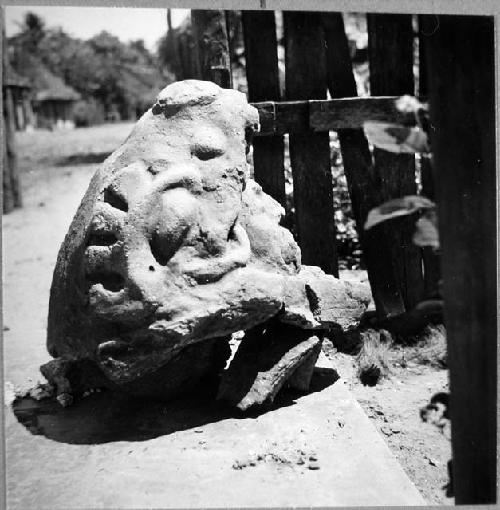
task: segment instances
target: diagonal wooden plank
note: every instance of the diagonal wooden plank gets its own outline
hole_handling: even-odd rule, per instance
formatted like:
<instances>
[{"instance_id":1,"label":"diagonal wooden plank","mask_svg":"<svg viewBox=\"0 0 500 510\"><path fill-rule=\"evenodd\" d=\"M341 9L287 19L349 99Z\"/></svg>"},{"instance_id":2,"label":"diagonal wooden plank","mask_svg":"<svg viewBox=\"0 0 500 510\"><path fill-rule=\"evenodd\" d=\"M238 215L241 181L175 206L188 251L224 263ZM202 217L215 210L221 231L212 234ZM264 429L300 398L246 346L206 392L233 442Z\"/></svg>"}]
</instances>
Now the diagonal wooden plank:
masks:
<instances>
[{"instance_id":1,"label":"diagonal wooden plank","mask_svg":"<svg viewBox=\"0 0 500 510\"><path fill-rule=\"evenodd\" d=\"M391 259L386 255L389 251L389 241L386 237L372 231L365 232L363 227L369 210L380 203L380 185L376 178L372 164L372 159L367 140L362 129L340 129L338 133L345 172L358 232L363 250L363 257L367 267L371 287L378 314L383 317L390 317L404 312L404 306L393 265ZM325 29L325 40L327 48L328 76L328 86L332 97L352 96L356 95L356 88L342 15L338 13L323 14L323 22Z\"/></svg>"}]
</instances>

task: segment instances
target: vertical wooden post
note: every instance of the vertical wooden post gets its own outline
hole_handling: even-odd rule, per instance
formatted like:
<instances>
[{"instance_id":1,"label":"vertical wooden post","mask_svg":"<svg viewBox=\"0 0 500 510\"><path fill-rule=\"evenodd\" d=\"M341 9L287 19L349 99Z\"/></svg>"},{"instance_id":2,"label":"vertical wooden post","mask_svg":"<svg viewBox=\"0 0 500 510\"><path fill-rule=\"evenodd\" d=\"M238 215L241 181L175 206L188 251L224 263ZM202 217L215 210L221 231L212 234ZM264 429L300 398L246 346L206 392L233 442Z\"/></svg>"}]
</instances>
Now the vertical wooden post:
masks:
<instances>
[{"instance_id":1,"label":"vertical wooden post","mask_svg":"<svg viewBox=\"0 0 500 510\"><path fill-rule=\"evenodd\" d=\"M28 126L34 127L34 118L33 110L29 96L29 92L26 88L23 91L23 106L25 114L25 128Z\"/></svg>"},{"instance_id":2,"label":"vertical wooden post","mask_svg":"<svg viewBox=\"0 0 500 510\"><path fill-rule=\"evenodd\" d=\"M4 98L3 107L4 134L2 142L4 146L3 151L3 212L7 213L11 211L16 207L22 207L21 191L18 174L17 161L17 153L15 143L15 111L11 87L5 86L3 82L2 85ZM5 21L3 8L0 12L2 27L2 61L3 69L6 70L8 66L5 32Z\"/></svg>"},{"instance_id":3,"label":"vertical wooden post","mask_svg":"<svg viewBox=\"0 0 500 510\"><path fill-rule=\"evenodd\" d=\"M327 273L338 276L338 264L336 246L336 233L334 219L332 179L330 157L329 132L312 133L290 134L290 154L294 183L294 199L296 214L296 229L304 263L321 267ZM321 99L326 97L326 72L323 30L321 24L321 12L294 12L288 11L283 14L285 38L285 74L286 94L288 100L312 99Z\"/></svg>"},{"instance_id":4,"label":"vertical wooden post","mask_svg":"<svg viewBox=\"0 0 500 510\"><path fill-rule=\"evenodd\" d=\"M225 15L224 11L220 10L191 10L191 20L196 43L195 48L199 69L199 78L211 81L224 88L231 88L232 84L231 71L231 65Z\"/></svg>"},{"instance_id":5,"label":"vertical wooden post","mask_svg":"<svg viewBox=\"0 0 500 510\"><path fill-rule=\"evenodd\" d=\"M185 74L182 63L180 61L180 53L179 49L178 38L174 32L172 21L172 16L171 9L167 9L167 35L166 33L167 42L171 46L173 55L172 70L177 80L185 79Z\"/></svg>"},{"instance_id":6,"label":"vertical wooden post","mask_svg":"<svg viewBox=\"0 0 500 510\"><path fill-rule=\"evenodd\" d=\"M441 279L440 258L433 248L425 246L422 250L422 254L424 270L424 293L427 298L435 297L439 295L439 280ZM427 15L420 15L418 19L419 35L419 86L418 95L427 97L429 92L428 87L428 67L426 53L424 49L426 42L424 26L424 20ZM421 158L420 162L422 191L421 194L434 201L436 199L434 185L434 178L431 160L428 158ZM426 23L433 22L430 19ZM431 16L435 21L435 17Z\"/></svg>"},{"instance_id":7,"label":"vertical wooden post","mask_svg":"<svg viewBox=\"0 0 500 510\"><path fill-rule=\"evenodd\" d=\"M10 109L8 105L9 101L8 94L6 86L3 90L4 99L3 103L3 118L4 126L3 133L4 133L2 142L3 146L3 213L5 214L10 212L15 208L13 184L11 178L12 171L16 166L16 154L13 142L13 138L14 136L12 122L9 118L9 111Z\"/></svg>"},{"instance_id":8,"label":"vertical wooden post","mask_svg":"<svg viewBox=\"0 0 500 510\"><path fill-rule=\"evenodd\" d=\"M410 15L367 14L369 40L370 83L371 95L393 95L414 94L413 60L413 35L412 20ZM412 309L423 297L423 275L420 249L413 245L414 220L402 218L380 228L389 236L391 248L387 256L392 257L400 287L400 291L407 310ZM382 183L381 192L383 200L416 194L416 190L414 156L406 154L396 155L375 148L374 153L375 167Z\"/></svg>"},{"instance_id":9,"label":"vertical wooden post","mask_svg":"<svg viewBox=\"0 0 500 510\"><path fill-rule=\"evenodd\" d=\"M249 102L280 100L280 91L278 65L277 43L275 17L273 11L242 11L246 65ZM253 143L254 178L262 186L263 190L275 199L285 208L286 204L284 164L284 141L283 136L271 136L267 137L255 137Z\"/></svg>"},{"instance_id":10,"label":"vertical wooden post","mask_svg":"<svg viewBox=\"0 0 500 510\"><path fill-rule=\"evenodd\" d=\"M404 312L404 307L391 258L386 255L390 251L387 238L374 231L365 232L363 226L370 209L379 205L382 200L378 189L380 185L375 178L369 146L362 129L345 129L338 132L344 168L358 233L363 249L363 257L367 268L371 287L378 314L383 317L394 316ZM357 96L356 84L353 73L351 59L343 19L341 13L322 13L325 36L328 74L328 87L332 98Z\"/></svg>"},{"instance_id":11,"label":"vertical wooden post","mask_svg":"<svg viewBox=\"0 0 500 510\"><path fill-rule=\"evenodd\" d=\"M439 209L439 224L442 247L442 271L450 372L452 439L455 500L457 504L491 504L496 502L497 403L497 270L496 179L494 18L479 16L441 16L426 26L428 57L432 135Z\"/></svg>"}]
</instances>

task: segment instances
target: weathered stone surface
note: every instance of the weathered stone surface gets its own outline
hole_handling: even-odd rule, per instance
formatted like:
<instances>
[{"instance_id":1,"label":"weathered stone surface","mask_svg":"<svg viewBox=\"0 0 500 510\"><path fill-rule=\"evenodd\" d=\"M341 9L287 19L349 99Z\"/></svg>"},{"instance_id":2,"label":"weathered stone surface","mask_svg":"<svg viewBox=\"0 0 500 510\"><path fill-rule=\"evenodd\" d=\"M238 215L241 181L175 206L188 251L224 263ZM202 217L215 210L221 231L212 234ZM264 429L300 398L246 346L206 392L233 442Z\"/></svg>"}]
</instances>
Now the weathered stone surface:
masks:
<instances>
[{"instance_id":1,"label":"weathered stone surface","mask_svg":"<svg viewBox=\"0 0 500 510\"><path fill-rule=\"evenodd\" d=\"M289 324L293 324L306 329L328 329L336 327L348 328L356 324L366 309L371 300L370 286L341 280L326 274L320 268L313 266L302 266L298 274L286 279L284 293L284 308L279 317L282 322Z\"/></svg>"},{"instance_id":2,"label":"weathered stone surface","mask_svg":"<svg viewBox=\"0 0 500 510\"><path fill-rule=\"evenodd\" d=\"M293 389L300 391L305 392L309 389L315 366L321 351L321 342L316 345L302 362L298 366L291 375L286 382L287 386Z\"/></svg>"},{"instance_id":3,"label":"weathered stone surface","mask_svg":"<svg viewBox=\"0 0 500 510\"><path fill-rule=\"evenodd\" d=\"M94 360L106 376L116 384L126 384L164 366L189 344L255 326L276 314L282 306L283 276L298 272L301 255L290 233L278 225L281 209L253 183L245 189L247 174L245 137L258 126L258 113L240 92L222 89L209 82L187 81L170 85L159 96L157 104L141 118L126 142L109 157L93 178L60 250L51 289L48 328L48 350L54 357ZM115 350L112 358L103 354L110 347Z\"/></svg>"},{"instance_id":4,"label":"weathered stone surface","mask_svg":"<svg viewBox=\"0 0 500 510\"><path fill-rule=\"evenodd\" d=\"M54 273L50 297L47 344L50 354L62 363L80 361L93 364L109 385L137 393L167 395L211 372L217 373L220 363L212 360L212 339L223 337L239 330L248 330L278 315L281 321L312 329L349 324L358 317L365 304L364 297L353 286L326 275L316 268L301 268L300 251L290 232L278 225L284 209L248 177L246 154L248 136L258 127L258 113L240 92L218 88L214 83L189 80L170 85L161 92L155 105L138 122L127 140L103 164L92 179L60 250ZM44 370L58 387L65 388L64 371L59 367L56 371ZM190 347L201 342L206 343L204 347ZM172 381L161 383L170 374Z\"/></svg>"},{"instance_id":5,"label":"weathered stone surface","mask_svg":"<svg viewBox=\"0 0 500 510\"><path fill-rule=\"evenodd\" d=\"M273 321L272 324L258 327L247 333L241 342L229 367L223 374L217 398L229 402L244 411L253 406L272 403L276 395L283 385L303 363L310 363L314 357L313 367L317 358L322 340L317 336L313 336L307 331L291 326L285 326ZM307 384L303 383L301 390L307 389L310 381L310 376Z\"/></svg>"}]
</instances>

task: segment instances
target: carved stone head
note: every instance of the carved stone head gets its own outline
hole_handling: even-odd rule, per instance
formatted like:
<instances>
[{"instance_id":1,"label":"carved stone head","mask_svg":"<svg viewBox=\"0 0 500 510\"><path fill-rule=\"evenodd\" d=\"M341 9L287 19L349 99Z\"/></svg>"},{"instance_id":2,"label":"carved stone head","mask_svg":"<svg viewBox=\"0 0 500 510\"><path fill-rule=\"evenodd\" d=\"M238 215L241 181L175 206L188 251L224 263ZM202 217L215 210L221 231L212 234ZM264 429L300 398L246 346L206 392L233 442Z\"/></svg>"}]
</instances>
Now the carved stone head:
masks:
<instances>
[{"instance_id":1,"label":"carved stone head","mask_svg":"<svg viewBox=\"0 0 500 510\"><path fill-rule=\"evenodd\" d=\"M129 382L167 363L188 345L252 327L278 313L283 304L284 278L300 270L300 253L290 233L279 225L282 208L249 179L246 158L248 136L258 127L258 113L240 92L222 89L210 82L189 80L170 85L161 92L154 107L143 115L126 141L104 163L94 176L69 229L59 253L51 290L48 329L48 348L51 356L72 359L94 360L108 378L118 384Z\"/></svg>"}]
</instances>

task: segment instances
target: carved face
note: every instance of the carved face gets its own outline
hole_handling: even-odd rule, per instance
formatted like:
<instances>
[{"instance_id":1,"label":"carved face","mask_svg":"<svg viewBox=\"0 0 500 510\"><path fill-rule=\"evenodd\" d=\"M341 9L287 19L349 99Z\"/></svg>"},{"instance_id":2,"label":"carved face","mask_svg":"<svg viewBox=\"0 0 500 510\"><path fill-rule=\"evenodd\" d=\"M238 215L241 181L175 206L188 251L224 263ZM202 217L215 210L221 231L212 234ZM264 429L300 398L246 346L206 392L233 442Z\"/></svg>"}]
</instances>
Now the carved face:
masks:
<instances>
[{"instance_id":1,"label":"carved face","mask_svg":"<svg viewBox=\"0 0 500 510\"><path fill-rule=\"evenodd\" d=\"M258 112L247 104L244 94L231 90L223 90L210 82L191 81L174 83L162 91L155 106L141 118L125 143L111 155L94 177L60 251L53 281L49 314L48 347L51 355L95 359L109 378L117 382L131 380L166 362L188 344L253 326L277 313L282 304L282 275L297 271L299 253L290 235L278 226L280 207L266 196L268 212L255 207L255 201L264 200L253 186L244 193L252 193L255 200L243 198L247 175L245 135L258 126ZM249 240L256 235L248 202L253 202L254 213L265 217L259 228L271 233L266 247Z\"/></svg>"}]
</instances>

